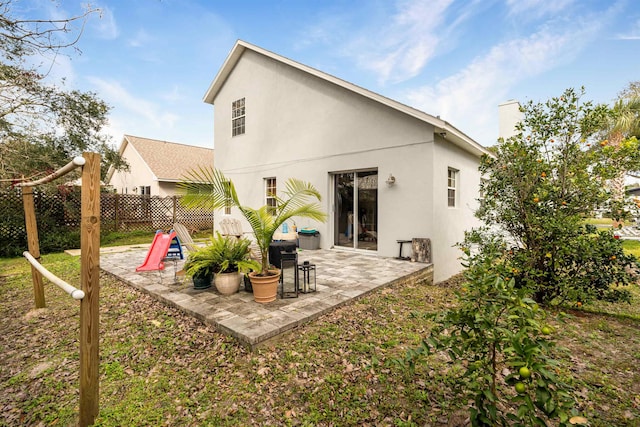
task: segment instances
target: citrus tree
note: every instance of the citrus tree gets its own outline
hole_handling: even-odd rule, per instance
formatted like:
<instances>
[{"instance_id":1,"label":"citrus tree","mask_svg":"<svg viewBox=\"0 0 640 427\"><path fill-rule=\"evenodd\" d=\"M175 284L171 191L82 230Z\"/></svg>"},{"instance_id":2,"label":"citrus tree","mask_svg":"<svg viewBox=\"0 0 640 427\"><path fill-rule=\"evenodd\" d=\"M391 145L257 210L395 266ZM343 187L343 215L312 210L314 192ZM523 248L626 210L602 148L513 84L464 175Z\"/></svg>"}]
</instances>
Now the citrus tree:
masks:
<instances>
[{"instance_id":1,"label":"citrus tree","mask_svg":"<svg viewBox=\"0 0 640 427\"><path fill-rule=\"evenodd\" d=\"M464 274L467 281L457 292L455 308L429 316L435 320L435 325L420 347L408 351L405 357L396 361L410 370L418 363L428 363L429 359L422 356L429 354L444 357L451 386L456 395L456 401L468 403L470 421L473 426L510 426L545 425L551 420L558 425L569 425L570 420L578 415L573 408L575 402L571 392L571 386L559 374L559 364L552 356L559 351L555 343L555 329L549 325L546 311L529 297L527 290L518 286L513 278L514 270L502 256L508 249L500 238L484 241L483 251L473 251L467 246L462 246L467 269ZM468 236L473 239L479 236Z\"/></svg>"},{"instance_id":2,"label":"citrus tree","mask_svg":"<svg viewBox=\"0 0 640 427\"><path fill-rule=\"evenodd\" d=\"M480 188L484 197L481 207L476 214L488 227L476 232L500 236L509 250L501 255L516 272L512 275L518 286L529 289L533 300L544 303L560 303L568 299L582 301L592 298L607 298L624 295L615 285L631 283L629 268L635 259L625 255L612 232L597 232L594 228L584 224L584 218L591 216L595 208L607 205L611 200L608 181L617 177L621 169L635 170L639 162L638 141L633 137L622 140L614 146L598 137L611 121L613 112L609 107L581 101L584 91L569 89L559 96L542 103L529 102L521 108L525 116L517 127L517 134L506 140L500 140L495 148L495 156L484 156L480 169L485 178ZM483 238L478 238L474 243L481 249ZM615 212L625 212L618 208Z\"/></svg>"}]
</instances>

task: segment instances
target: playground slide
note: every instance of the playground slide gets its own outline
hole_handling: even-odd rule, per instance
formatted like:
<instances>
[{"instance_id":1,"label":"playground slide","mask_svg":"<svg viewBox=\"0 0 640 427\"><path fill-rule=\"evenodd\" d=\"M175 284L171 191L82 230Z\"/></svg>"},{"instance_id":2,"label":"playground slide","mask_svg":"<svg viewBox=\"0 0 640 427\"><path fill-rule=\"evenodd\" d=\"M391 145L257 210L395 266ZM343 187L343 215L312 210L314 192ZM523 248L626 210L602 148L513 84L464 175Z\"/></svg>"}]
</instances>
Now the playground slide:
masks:
<instances>
[{"instance_id":1,"label":"playground slide","mask_svg":"<svg viewBox=\"0 0 640 427\"><path fill-rule=\"evenodd\" d=\"M136 268L136 272L162 270L164 269L164 264L163 259L166 257L172 241L176 236L176 231L166 234L161 232L157 232L143 264Z\"/></svg>"}]
</instances>

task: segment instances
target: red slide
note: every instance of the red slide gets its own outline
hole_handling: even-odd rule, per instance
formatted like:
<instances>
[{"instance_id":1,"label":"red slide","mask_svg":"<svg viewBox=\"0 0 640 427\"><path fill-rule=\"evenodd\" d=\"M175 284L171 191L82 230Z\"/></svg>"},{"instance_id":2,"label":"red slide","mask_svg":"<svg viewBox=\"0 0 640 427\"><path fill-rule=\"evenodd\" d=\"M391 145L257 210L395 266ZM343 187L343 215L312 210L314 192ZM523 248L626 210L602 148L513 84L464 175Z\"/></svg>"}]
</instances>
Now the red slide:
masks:
<instances>
[{"instance_id":1,"label":"red slide","mask_svg":"<svg viewBox=\"0 0 640 427\"><path fill-rule=\"evenodd\" d=\"M167 234L161 232L157 232L143 264L136 268L136 272L162 270L164 269L164 264L163 260L167 255L172 241L176 236L176 232L174 231Z\"/></svg>"}]
</instances>

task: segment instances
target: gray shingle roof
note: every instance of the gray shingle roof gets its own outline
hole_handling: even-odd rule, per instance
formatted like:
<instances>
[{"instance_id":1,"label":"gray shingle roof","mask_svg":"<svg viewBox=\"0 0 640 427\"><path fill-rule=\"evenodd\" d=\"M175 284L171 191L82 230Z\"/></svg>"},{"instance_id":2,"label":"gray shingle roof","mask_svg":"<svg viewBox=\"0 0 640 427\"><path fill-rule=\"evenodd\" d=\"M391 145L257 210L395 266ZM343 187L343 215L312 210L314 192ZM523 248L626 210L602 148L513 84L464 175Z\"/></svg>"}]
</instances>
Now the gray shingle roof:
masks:
<instances>
[{"instance_id":1,"label":"gray shingle roof","mask_svg":"<svg viewBox=\"0 0 640 427\"><path fill-rule=\"evenodd\" d=\"M213 166L214 156L214 150L212 149L176 143L145 138L128 135L124 135L124 139L135 148L135 149L143 158L159 181L180 181L190 169L201 166Z\"/></svg>"}]
</instances>

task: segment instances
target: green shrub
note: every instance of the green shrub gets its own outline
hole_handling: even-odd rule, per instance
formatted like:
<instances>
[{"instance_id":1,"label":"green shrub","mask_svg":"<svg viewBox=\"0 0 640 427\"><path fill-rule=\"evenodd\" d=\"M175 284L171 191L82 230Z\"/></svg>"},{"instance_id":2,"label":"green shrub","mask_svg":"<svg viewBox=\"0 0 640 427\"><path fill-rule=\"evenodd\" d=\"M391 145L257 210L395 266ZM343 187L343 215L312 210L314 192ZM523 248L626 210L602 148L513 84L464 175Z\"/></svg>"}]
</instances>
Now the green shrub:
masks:
<instances>
[{"instance_id":1,"label":"green shrub","mask_svg":"<svg viewBox=\"0 0 640 427\"><path fill-rule=\"evenodd\" d=\"M395 361L412 372L416 364L426 362L425 354L441 354L446 358L457 402L469 402L469 415L473 426L545 425L551 420L561 426L568 425L569 416L574 415L574 401L570 386L557 374L558 362L551 357L556 348L553 328L547 324L547 314L507 272L510 268L502 256L505 249L501 240L486 241L481 252L473 252L467 247L463 247L467 259L466 284L456 293L457 301L456 308L429 316L437 323L419 348L408 351L405 358Z\"/></svg>"},{"instance_id":2,"label":"green shrub","mask_svg":"<svg viewBox=\"0 0 640 427\"><path fill-rule=\"evenodd\" d=\"M517 134L506 140L500 140L495 149L495 157L484 156L479 170L487 179L482 183L483 203L476 215L494 232L498 230L512 249L509 268L518 269L516 284L532 289L532 298L541 303L556 303L568 299L608 298L625 295L608 289L632 281L631 270L633 259L623 254L620 242L616 241L610 232L597 233L594 227L584 225L584 218L589 217L595 208L609 204L609 209L622 215L627 211L621 206L612 206L607 182L618 176L621 170L635 170L638 166L640 150L636 138L626 139L615 147L598 137L609 122L611 110L604 105L596 105L581 100L582 93L569 89L560 96L543 103L530 102L523 107L524 118L517 127ZM481 244L483 238L477 237L473 243ZM491 234L484 229L477 234Z\"/></svg>"}]
</instances>

